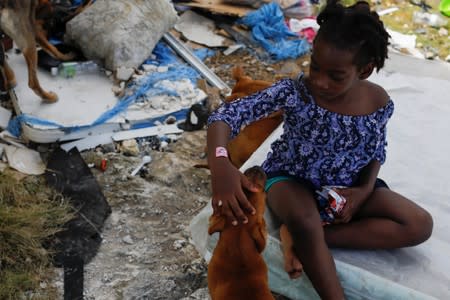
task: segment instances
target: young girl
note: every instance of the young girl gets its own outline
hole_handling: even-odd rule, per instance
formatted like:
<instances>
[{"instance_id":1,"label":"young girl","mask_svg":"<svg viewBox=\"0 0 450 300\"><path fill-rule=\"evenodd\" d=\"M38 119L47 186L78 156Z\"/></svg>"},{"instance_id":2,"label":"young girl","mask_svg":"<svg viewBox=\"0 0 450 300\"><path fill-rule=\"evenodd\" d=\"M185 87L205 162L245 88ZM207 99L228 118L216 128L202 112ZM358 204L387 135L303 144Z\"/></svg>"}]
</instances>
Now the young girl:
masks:
<instances>
[{"instance_id":1,"label":"young girl","mask_svg":"<svg viewBox=\"0 0 450 300\"><path fill-rule=\"evenodd\" d=\"M428 239L432 231L433 222L429 213L403 196L393 191L377 176L381 165L385 161L386 125L393 112L394 104L383 88L366 80L374 70L382 68L387 57L388 34L376 13L371 12L367 2L360 2L345 9L341 4L329 4L318 16L319 30L313 45L309 77L300 76L297 80L285 79L258 93L224 105L210 116L207 137L209 166L211 171L213 213L224 214L235 225L248 222L244 212L251 213L255 210L246 199L243 189L253 190L252 186L227 158L226 146L229 139L237 135L241 127L279 110L284 110L284 133L271 146L271 150L262 166L269 177L266 187L269 207L276 217L286 226L293 239L293 247L296 258L302 262L304 270L322 299L344 299L344 294L336 273L335 265L328 247L367 249L389 249L416 245ZM344 208L331 225L322 227L315 191L326 185L347 187L337 190L347 201Z\"/></svg>"}]
</instances>

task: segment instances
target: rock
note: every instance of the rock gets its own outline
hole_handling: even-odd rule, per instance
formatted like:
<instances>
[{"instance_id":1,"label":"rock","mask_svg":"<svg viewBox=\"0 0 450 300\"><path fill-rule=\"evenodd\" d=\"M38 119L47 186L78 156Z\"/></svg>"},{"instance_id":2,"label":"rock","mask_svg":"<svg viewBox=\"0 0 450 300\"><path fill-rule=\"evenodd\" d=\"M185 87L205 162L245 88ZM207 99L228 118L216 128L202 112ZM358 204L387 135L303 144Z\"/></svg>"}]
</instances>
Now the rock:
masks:
<instances>
[{"instance_id":1,"label":"rock","mask_svg":"<svg viewBox=\"0 0 450 300\"><path fill-rule=\"evenodd\" d=\"M138 156L140 152L139 149L138 145L135 139L130 139L132 140L126 140L122 142L119 148L120 152L124 154L125 155L134 156Z\"/></svg>"},{"instance_id":2,"label":"rock","mask_svg":"<svg viewBox=\"0 0 450 300\"><path fill-rule=\"evenodd\" d=\"M139 0L98 0L66 24L65 42L79 48L88 59L102 61L107 69L114 71L119 68L136 69L150 56L156 44L161 38L176 22L178 18L173 6L168 0L161 0L144 1ZM132 72L119 73L123 78Z\"/></svg>"},{"instance_id":3,"label":"rock","mask_svg":"<svg viewBox=\"0 0 450 300\"><path fill-rule=\"evenodd\" d=\"M441 27L438 32L439 35L442 36L447 36L448 34L448 30L446 28L442 27Z\"/></svg>"},{"instance_id":4,"label":"rock","mask_svg":"<svg viewBox=\"0 0 450 300\"><path fill-rule=\"evenodd\" d=\"M207 288L203 288L196 290L194 293L187 297L186 297L179 300L207 300L211 299Z\"/></svg>"},{"instance_id":5,"label":"rock","mask_svg":"<svg viewBox=\"0 0 450 300\"><path fill-rule=\"evenodd\" d=\"M135 70L134 68L125 67L121 66L121 67L116 68L115 76L117 80L125 81L127 80L134 74Z\"/></svg>"},{"instance_id":6,"label":"rock","mask_svg":"<svg viewBox=\"0 0 450 300\"><path fill-rule=\"evenodd\" d=\"M130 245L134 244L134 242L131 236L129 235L128 235L122 238L122 240L123 242Z\"/></svg>"},{"instance_id":7,"label":"rock","mask_svg":"<svg viewBox=\"0 0 450 300\"><path fill-rule=\"evenodd\" d=\"M173 247L175 250L179 250L185 246L186 245L186 241L184 240L176 240L175 242L174 240Z\"/></svg>"}]
</instances>

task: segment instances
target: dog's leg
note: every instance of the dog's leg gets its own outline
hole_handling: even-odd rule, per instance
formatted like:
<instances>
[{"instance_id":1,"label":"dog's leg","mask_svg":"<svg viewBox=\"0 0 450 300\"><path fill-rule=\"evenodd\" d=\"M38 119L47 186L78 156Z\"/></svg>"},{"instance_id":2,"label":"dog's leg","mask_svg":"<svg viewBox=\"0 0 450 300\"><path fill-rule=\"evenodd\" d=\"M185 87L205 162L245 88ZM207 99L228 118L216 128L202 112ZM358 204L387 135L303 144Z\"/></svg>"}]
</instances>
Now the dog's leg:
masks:
<instances>
[{"instance_id":1,"label":"dog's leg","mask_svg":"<svg viewBox=\"0 0 450 300\"><path fill-rule=\"evenodd\" d=\"M34 45L34 37L32 40L33 46L26 47L22 50L28 67L29 86L35 93L41 97L44 102L52 103L57 101L58 97L55 93L51 92L47 92L42 89L38 80L37 75L37 55L36 48Z\"/></svg>"},{"instance_id":2,"label":"dog's leg","mask_svg":"<svg viewBox=\"0 0 450 300\"><path fill-rule=\"evenodd\" d=\"M27 17L18 18L14 17L16 12L13 9L2 15L1 23L2 28L15 42L17 46L22 52L26 61L28 69L28 83L30 88L45 102L56 102L58 98L56 94L52 92L47 92L43 90L39 83L37 76L37 53L35 35L35 10L37 6L37 0L25 2L28 6L21 8L27 11L25 14ZM11 69L6 68L5 71L11 73L8 75L10 80L14 78L14 76ZM11 80L10 86L15 81Z\"/></svg>"},{"instance_id":3,"label":"dog's leg","mask_svg":"<svg viewBox=\"0 0 450 300\"><path fill-rule=\"evenodd\" d=\"M294 279L300 277L303 271L303 268L301 263L294 251L294 245L292 237L285 224L282 224L280 230L280 234L281 246L284 258L284 263L285 269L291 279Z\"/></svg>"},{"instance_id":4,"label":"dog's leg","mask_svg":"<svg viewBox=\"0 0 450 300\"><path fill-rule=\"evenodd\" d=\"M43 31L39 28L41 26L38 26L38 28L36 31L36 40L38 44L42 47L42 49L54 57L60 60L64 61L68 61L73 60L76 56L76 54L72 52L65 54L61 53L55 46L48 42L48 40Z\"/></svg>"},{"instance_id":5,"label":"dog's leg","mask_svg":"<svg viewBox=\"0 0 450 300\"><path fill-rule=\"evenodd\" d=\"M4 72L7 82L6 87L8 88L6 89L11 89L15 87L16 87L17 84L15 76L13 71L5 59L4 64Z\"/></svg>"},{"instance_id":6,"label":"dog's leg","mask_svg":"<svg viewBox=\"0 0 450 300\"><path fill-rule=\"evenodd\" d=\"M3 43L0 42L1 58L0 57L1 71L1 76L3 81L2 84L2 91L6 91L11 89L15 87L16 85L16 81L15 76L13 71L7 62L6 58L6 54L4 48Z\"/></svg>"},{"instance_id":7,"label":"dog's leg","mask_svg":"<svg viewBox=\"0 0 450 300\"><path fill-rule=\"evenodd\" d=\"M0 42L0 93L2 94L8 90L8 80L5 74L5 60L6 60L5 56L5 52L4 47L2 42Z\"/></svg>"}]
</instances>

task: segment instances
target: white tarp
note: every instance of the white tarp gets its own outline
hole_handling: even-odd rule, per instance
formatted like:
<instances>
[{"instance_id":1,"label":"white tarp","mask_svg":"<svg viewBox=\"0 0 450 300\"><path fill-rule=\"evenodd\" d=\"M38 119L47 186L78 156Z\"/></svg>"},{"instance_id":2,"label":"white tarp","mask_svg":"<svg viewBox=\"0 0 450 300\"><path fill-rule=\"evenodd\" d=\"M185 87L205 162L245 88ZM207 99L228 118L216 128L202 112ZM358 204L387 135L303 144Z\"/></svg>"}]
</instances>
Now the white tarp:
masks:
<instances>
[{"instance_id":1,"label":"white tarp","mask_svg":"<svg viewBox=\"0 0 450 300\"><path fill-rule=\"evenodd\" d=\"M450 65L394 55L387 63L386 70L371 76L371 80L385 87L395 103L395 112L388 126L388 139L387 160L381 170L380 175L392 189L413 200L428 210L434 218L434 232L429 240L420 246L389 251L374 251L332 250L336 262L338 273L348 299L449 299L450 295L450 222L450 160L449 156L450 150L449 132L450 128L450 104L449 100L450 82ZM292 299L314 299L318 298L306 276L291 281L283 269L282 256L275 226L268 215L266 215L270 236L264 255L269 268L269 279L271 289ZM209 204L192 220L190 227L194 244L207 261L210 258L217 236L208 237L207 232L207 223L212 210ZM270 143L282 133L279 127L243 166L242 170L263 161L269 149Z\"/></svg>"}]
</instances>

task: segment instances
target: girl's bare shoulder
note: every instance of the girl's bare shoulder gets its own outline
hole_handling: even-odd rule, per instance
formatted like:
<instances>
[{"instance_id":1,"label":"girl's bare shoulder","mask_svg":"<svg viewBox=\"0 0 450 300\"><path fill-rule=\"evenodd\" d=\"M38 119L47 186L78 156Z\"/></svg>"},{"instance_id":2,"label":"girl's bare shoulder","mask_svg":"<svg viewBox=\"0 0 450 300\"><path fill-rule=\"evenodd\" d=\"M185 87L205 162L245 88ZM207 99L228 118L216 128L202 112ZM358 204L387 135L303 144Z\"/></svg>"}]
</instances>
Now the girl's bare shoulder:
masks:
<instances>
[{"instance_id":1,"label":"girl's bare shoulder","mask_svg":"<svg viewBox=\"0 0 450 300\"><path fill-rule=\"evenodd\" d=\"M384 107L388 102L390 98L389 94L388 94L384 88L379 85L369 81L365 80L364 83L363 88L365 91L365 93L369 102L373 104L375 109L378 109Z\"/></svg>"}]
</instances>

